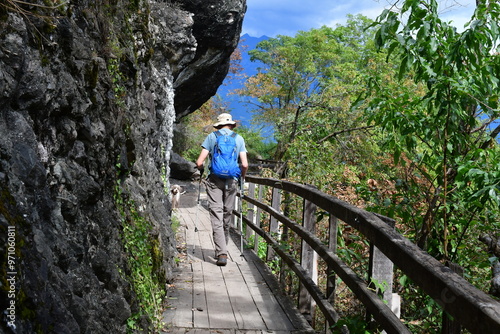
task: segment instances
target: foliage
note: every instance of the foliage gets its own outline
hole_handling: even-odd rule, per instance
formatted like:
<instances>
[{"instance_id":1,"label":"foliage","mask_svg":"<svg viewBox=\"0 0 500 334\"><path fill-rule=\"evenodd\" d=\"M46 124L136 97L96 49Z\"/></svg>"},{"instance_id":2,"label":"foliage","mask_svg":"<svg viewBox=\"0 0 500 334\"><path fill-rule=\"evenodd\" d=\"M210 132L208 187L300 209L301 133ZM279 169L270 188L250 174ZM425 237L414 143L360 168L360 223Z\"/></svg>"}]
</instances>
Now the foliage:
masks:
<instances>
[{"instance_id":1,"label":"foliage","mask_svg":"<svg viewBox=\"0 0 500 334\"><path fill-rule=\"evenodd\" d=\"M255 158L264 159L272 159L273 153L276 148L276 143L268 140L262 136L262 131L258 129L244 126L240 126L235 129L236 132L245 138L245 142L248 153L248 157L249 161L254 161Z\"/></svg>"},{"instance_id":2,"label":"foliage","mask_svg":"<svg viewBox=\"0 0 500 334\"><path fill-rule=\"evenodd\" d=\"M44 1L44 4L30 3L25 1L17 0L5 0L0 3L0 7L2 7L6 10L21 14L23 17L27 18L32 17L48 19L52 19L52 14L57 12L64 13L64 12L69 4L69 1L56 0L52 1Z\"/></svg>"},{"instance_id":3,"label":"foliage","mask_svg":"<svg viewBox=\"0 0 500 334\"><path fill-rule=\"evenodd\" d=\"M118 59L114 58L109 58L107 66L111 81L112 85L113 95L115 103L117 106L122 108L125 107L125 99L127 91L124 84L125 79L119 68L120 64Z\"/></svg>"},{"instance_id":4,"label":"foliage","mask_svg":"<svg viewBox=\"0 0 500 334\"><path fill-rule=\"evenodd\" d=\"M345 333L347 328L347 332L351 334L369 334L373 332L366 329L366 321L363 315L357 315L355 316L344 317L332 326L330 328L331 332L335 334L339 333Z\"/></svg>"},{"instance_id":5,"label":"foliage","mask_svg":"<svg viewBox=\"0 0 500 334\"><path fill-rule=\"evenodd\" d=\"M129 331L135 331L141 329L139 324L142 317L145 316L151 321L155 332L160 330L162 326L162 302L165 295L165 290L162 286L163 279L159 276L159 272L158 268L161 256L159 248L159 241L153 237L151 233L153 226L136 208L136 204L122 193L121 185L117 183L115 190L115 200L118 208L121 214L123 227L123 240L124 248L127 254L128 265L126 278L130 283L134 291L137 303L139 308L139 312L132 315L127 321L127 326Z\"/></svg>"},{"instance_id":6,"label":"foliage","mask_svg":"<svg viewBox=\"0 0 500 334\"><path fill-rule=\"evenodd\" d=\"M369 83L371 98L369 110L372 123L382 126L385 146L393 153L395 165L401 166L400 171L413 171L413 176L400 174L395 180L395 195L390 201L393 208L405 218L413 217L415 238L420 246L435 256L456 260L463 241L474 226L480 228L485 218L490 221L496 218L500 201L498 147L492 142L488 132L488 124L499 117L498 104L499 91L497 74L500 69L500 59L493 51L498 43L498 20L500 8L496 2L478 6L467 30L459 34L455 28L439 19L436 1L409 0L404 2L401 14L408 14L406 24L396 12L384 11L375 24L378 28L375 38L378 47L388 49L388 58L393 57L400 61L397 74L399 80L410 78L416 83L416 87L384 85L378 76L371 77Z\"/></svg>"}]
</instances>

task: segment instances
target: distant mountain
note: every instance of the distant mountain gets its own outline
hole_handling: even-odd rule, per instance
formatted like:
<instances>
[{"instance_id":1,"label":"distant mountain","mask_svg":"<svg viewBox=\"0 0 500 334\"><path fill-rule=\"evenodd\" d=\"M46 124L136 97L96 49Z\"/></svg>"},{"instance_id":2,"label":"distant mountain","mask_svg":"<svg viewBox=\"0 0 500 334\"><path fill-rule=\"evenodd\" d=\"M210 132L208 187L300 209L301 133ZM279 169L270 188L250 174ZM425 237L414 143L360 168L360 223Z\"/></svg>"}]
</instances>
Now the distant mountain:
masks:
<instances>
[{"instance_id":1,"label":"distant mountain","mask_svg":"<svg viewBox=\"0 0 500 334\"><path fill-rule=\"evenodd\" d=\"M248 34L244 34L244 35L240 37L240 46L244 47L246 52L243 52L242 55L241 65L244 69L245 74L249 76L256 74L259 66L260 68L263 64L259 62L254 62L250 61L250 56L248 55L248 51L255 49L257 44L262 41L270 38L266 36L256 37L249 36Z\"/></svg>"},{"instance_id":2,"label":"distant mountain","mask_svg":"<svg viewBox=\"0 0 500 334\"><path fill-rule=\"evenodd\" d=\"M228 101L230 111L234 119L242 121L242 125L249 126L252 115L251 114L239 96L227 94L231 91L243 87L245 81L241 78L232 78L232 81L227 78L218 89L217 93L224 101ZM242 58L240 63L243 70L243 74L247 76L251 76L257 73L260 66L261 68L263 64L259 62L254 62L250 61L250 56L248 55L248 51L255 49L258 43L269 38L268 36L254 37L247 35L249 34L245 34L240 37L240 47L243 47Z\"/></svg>"}]
</instances>

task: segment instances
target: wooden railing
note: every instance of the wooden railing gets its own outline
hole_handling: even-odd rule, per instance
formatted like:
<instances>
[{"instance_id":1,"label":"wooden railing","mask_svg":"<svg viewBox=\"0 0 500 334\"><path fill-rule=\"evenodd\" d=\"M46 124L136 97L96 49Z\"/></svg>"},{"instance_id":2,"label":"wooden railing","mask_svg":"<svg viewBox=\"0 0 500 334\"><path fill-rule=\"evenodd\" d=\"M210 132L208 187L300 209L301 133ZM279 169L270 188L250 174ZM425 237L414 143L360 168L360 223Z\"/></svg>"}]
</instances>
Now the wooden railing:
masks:
<instances>
[{"instance_id":1,"label":"wooden railing","mask_svg":"<svg viewBox=\"0 0 500 334\"><path fill-rule=\"evenodd\" d=\"M297 303L300 311L305 315L310 315L315 304L323 314L328 327L339 321L339 316L335 309L335 276L339 277L349 288L365 307L367 312L385 332L394 334L411 333L391 309L397 307L397 300L391 300L393 268L394 264L427 294L436 301L447 314L473 334L500 333L500 303L473 286L460 276L423 251L414 244L394 230L394 223L391 219L365 211L309 186L281 180L247 176L248 188L243 197L247 204L247 214L243 217L247 240L253 234L257 234L265 240L268 246L268 259L278 256L295 274L300 280L301 285ZM344 263L337 254L337 225L341 220L358 231L370 243L370 254L368 279L359 277L354 270ZM303 199L302 224L294 222L280 211L283 193L294 194ZM316 236L315 229L316 220L315 213L317 207L329 213L329 242L322 241ZM283 246L288 228L301 238L302 242L300 261L294 258ZM327 266L328 280L325 288L321 289L316 282L318 256L324 260ZM385 286L382 297L369 282L383 282ZM264 230L259 223L264 214L268 215L269 221ZM264 188L266 193L272 193L272 199L267 201L271 205L265 204ZM258 238L254 238L255 250L259 248Z\"/></svg>"}]
</instances>

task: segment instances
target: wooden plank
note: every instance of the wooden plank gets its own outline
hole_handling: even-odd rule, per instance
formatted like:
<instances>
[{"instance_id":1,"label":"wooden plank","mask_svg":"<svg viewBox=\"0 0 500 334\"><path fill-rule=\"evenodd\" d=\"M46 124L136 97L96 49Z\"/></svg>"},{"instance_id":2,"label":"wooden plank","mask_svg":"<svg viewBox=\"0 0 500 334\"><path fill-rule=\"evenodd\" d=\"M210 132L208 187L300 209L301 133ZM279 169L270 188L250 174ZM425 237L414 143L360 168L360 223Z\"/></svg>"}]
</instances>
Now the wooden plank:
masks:
<instances>
[{"instance_id":1,"label":"wooden plank","mask_svg":"<svg viewBox=\"0 0 500 334\"><path fill-rule=\"evenodd\" d=\"M442 320L442 329L441 334L460 334L462 331L459 321L453 319L449 317L449 315L444 312L443 311ZM458 264L453 263L447 260L446 265L448 267L454 272L461 276L463 276L464 272L464 268L459 266Z\"/></svg>"},{"instance_id":2,"label":"wooden plank","mask_svg":"<svg viewBox=\"0 0 500 334\"><path fill-rule=\"evenodd\" d=\"M189 255L192 260L201 261L209 261L215 263L214 256L214 246L212 236L212 232L210 220L208 212L204 207L200 207L198 217L191 215L184 219L191 222L191 223L187 238L188 249L194 250L194 254L192 251ZM197 223L198 231L194 233L194 222L197 218Z\"/></svg>"},{"instance_id":3,"label":"wooden plank","mask_svg":"<svg viewBox=\"0 0 500 334\"><path fill-rule=\"evenodd\" d=\"M210 328L238 328L238 324L233 313L229 297L221 271L221 268L209 263L202 262L202 266L204 274L205 292L206 293L207 309L209 320Z\"/></svg>"},{"instance_id":4,"label":"wooden plank","mask_svg":"<svg viewBox=\"0 0 500 334\"><path fill-rule=\"evenodd\" d=\"M193 333L193 330L190 328L181 328L176 327L172 328L169 328L163 329L161 333L176 334L180 334L191 333L189 334Z\"/></svg>"},{"instance_id":5,"label":"wooden plank","mask_svg":"<svg viewBox=\"0 0 500 334\"><path fill-rule=\"evenodd\" d=\"M251 293L254 297L254 301L258 308L268 330L291 330L296 329L295 327L284 312L280 304L271 291L264 278L256 267L254 261L249 264L254 268L251 269L252 276L257 277L262 283L258 284L256 280L254 280L254 284L249 284L248 287ZM248 279L249 275L244 275Z\"/></svg>"},{"instance_id":6,"label":"wooden plank","mask_svg":"<svg viewBox=\"0 0 500 334\"><path fill-rule=\"evenodd\" d=\"M236 247L234 242L238 236L232 233L233 239L228 245L229 253L233 255L232 258L240 272L242 277L255 305L258 310L262 320L266 327L264 327L267 331L280 330L284 330L289 331L295 329L287 314L283 309L279 301L274 296L266 280L262 275L255 262L256 260L260 266L264 265L254 252L245 249L244 255L240 256L239 251Z\"/></svg>"},{"instance_id":7,"label":"wooden plank","mask_svg":"<svg viewBox=\"0 0 500 334\"><path fill-rule=\"evenodd\" d=\"M245 249L243 249L243 253L240 250L240 239L241 235L233 230L234 231L230 231L230 235L228 245L227 243L228 257L228 265L232 262L240 264L245 263L244 252L245 254Z\"/></svg>"},{"instance_id":8,"label":"wooden plank","mask_svg":"<svg viewBox=\"0 0 500 334\"><path fill-rule=\"evenodd\" d=\"M275 312L270 312L269 317L273 320L268 323L274 325L268 325L269 330L277 330L275 328L286 329L291 333L296 331L299 333L315 333L315 332L310 325L287 296L279 292L281 288L275 277L269 269L258 258L253 262L255 270L259 272L271 294L277 300L278 304L281 308L286 319L280 317L282 315L274 316ZM258 295L266 296L266 294L261 291ZM280 320L284 321L284 324L279 324ZM279 309L276 314L280 314ZM269 304L265 303L265 307ZM265 297L262 298L265 302ZM292 325L288 324L289 321Z\"/></svg>"},{"instance_id":9,"label":"wooden plank","mask_svg":"<svg viewBox=\"0 0 500 334\"><path fill-rule=\"evenodd\" d=\"M209 326L208 307L206 299L205 284L204 274L201 260L200 261L192 263L193 277L193 304L192 308L193 312L193 326L196 328L208 328Z\"/></svg>"},{"instance_id":10,"label":"wooden plank","mask_svg":"<svg viewBox=\"0 0 500 334\"><path fill-rule=\"evenodd\" d=\"M215 265L216 260L215 257L215 246L213 240L212 231L211 227L206 229L206 223L204 223L204 228L200 231L199 236L200 247L202 252L201 261L209 263Z\"/></svg>"},{"instance_id":11,"label":"wooden plank","mask_svg":"<svg viewBox=\"0 0 500 334\"><path fill-rule=\"evenodd\" d=\"M368 278L370 287L374 289L387 303L392 308L392 299L393 277L394 266L392 262L376 247L372 243L370 245L369 274ZM381 286L383 289L381 292Z\"/></svg>"},{"instance_id":12,"label":"wooden plank","mask_svg":"<svg viewBox=\"0 0 500 334\"><path fill-rule=\"evenodd\" d=\"M184 235L184 240L186 244L187 253L188 255L192 254L194 249L199 245L196 238L194 218L192 213L191 215L189 208L179 208L176 215L180 222L180 225L185 228Z\"/></svg>"},{"instance_id":13,"label":"wooden plank","mask_svg":"<svg viewBox=\"0 0 500 334\"><path fill-rule=\"evenodd\" d=\"M178 288L182 288L184 284L188 284L190 289L177 291L185 295L170 295L178 307L165 311L164 319L175 319L169 321L169 326L162 333L215 333L248 334L253 333L257 334L272 333L280 334L291 333L307 333L296 328L293 321L289 320L279 301L273 294L254 262L255 258L262 266L261 262L253 252L246 250L244 256L240 256L239 243L239 235L232 232L228 247L228 265L224 267L219 267L215 265L212 235L208 214L205 208L200 208L198 232L194 233L194 221L195 217L191 210L179 210L179 220L187 227L180 233L191 245L195 239L197 246L194 253L188 254L187 260L179 265L179 274L175 276L174 285Z\"/></svg>"},{"instance_id":14,"label":"wooden plank","mask_svg":"<svg viewBox=\"0 0 500 334\"><path fill-rule=\"evenodd\" d=\"M238 324L237 328L250 329L267 329L266 325L263 320L261 315L254 301L252 294L243 277L238 267L238 263L231 267L222 269L225 284L227 289L234 315ZM242 265L248 265L246 262Z\"/></svg>"},{"instance_id":15,"label":"wooden plank","mask_svg":"<svg viewBox=\"0 0 500 334\"><path fill-rule=\"evenodd\" d=\"M297 276L321 309L327 321L331 323L336 322L339 317L337 313L324 297L322 292L316 284L312 280L305 269L291 256L290 256L270 234L255 226L247 221L248 224L260 235L265 239L270 247L273 247L274 250L288 266ZM285 217L278 213L274 209L269 208L270 212L282 221L293 228L298 234L308 241L314 249L323 250L324 247L319 239L307 231L300 225L294 225ZM383 306L384 306L379 299L375 297L376 300Z\"/></svg>"},{"instance_id":16,"label":"wooden plank","mask_svg":"<svg viewBox=\"0 0 500 334\"><path fill-rule=\"evenodd\" d=\"M252 250L246 250L244 256L247 266L240 265L239 267L254 298L254 300L267 326L269 331L284 330L290 332L294 330L298 330L302 333L315 332L313 330L289 298L281 293L281 289L276 278ZM279 292L274 295L274 291Z\"/></svg>"},{"instance_id":17,"label":"wooden plank","mask_svg":"<svg viewBox=\"0 0 500 334\"><path fill-rule=\"evenodd\" d=\"M245 258L250 254L247 250L243 255L235 244L239 244L240 235L233 232L227 246L230 260L226 268L222 268L223 276L227 287L235 316L238 323L238 328L243 329L267 329L266 325L258 308L255 302L255 295L251 289L250 285L254 284L254 280L245 274L250 272L249 269L250 262Z\"/></svg>"},{"instance_id":18,"label":"wooden plank","mask_svg":"<svg viewBox=\"0 0 500 334\"><path fill-rule=\"evenodd\" d=\"M167 292L167 301L169 306L163 314L163 322L166 323L169 328L170 326L177 327L193 327L192 306L193 295L192 294L192 281L193 279L191 271L188 264L179 267L180 270L175 277L175 284L170 287Z\"/></svg>"}]
</instances>

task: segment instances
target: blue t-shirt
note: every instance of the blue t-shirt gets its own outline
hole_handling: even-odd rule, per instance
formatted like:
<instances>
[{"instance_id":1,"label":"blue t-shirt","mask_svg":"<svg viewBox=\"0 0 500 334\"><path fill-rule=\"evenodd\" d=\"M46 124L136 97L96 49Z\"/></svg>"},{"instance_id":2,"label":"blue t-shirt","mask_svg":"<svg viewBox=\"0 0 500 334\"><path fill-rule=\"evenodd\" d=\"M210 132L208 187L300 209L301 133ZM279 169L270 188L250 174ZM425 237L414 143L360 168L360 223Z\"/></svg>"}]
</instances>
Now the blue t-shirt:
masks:
<instances>
[{"instance_id":1,"label":"blue t-shirt","mask_svg":"<svg viewBox=\"0 0 500 334\"><path fill-rule=\"evenodd\" d=\"M210 152L210 155L209 172L211 168L211 161L213 154L214 149L216 142L216 136L214 132L211 132L205 139L201 146L206 149ZM239 157L239 153L243 152L247 152L245 145L245 141L241 135L237 135L235 138L236 148L236 152L238 153L238 157ZM223 128L219 130L223 135L230 135L234 132L232 130L225 128Z\"/></svg>"}]
</instances>

